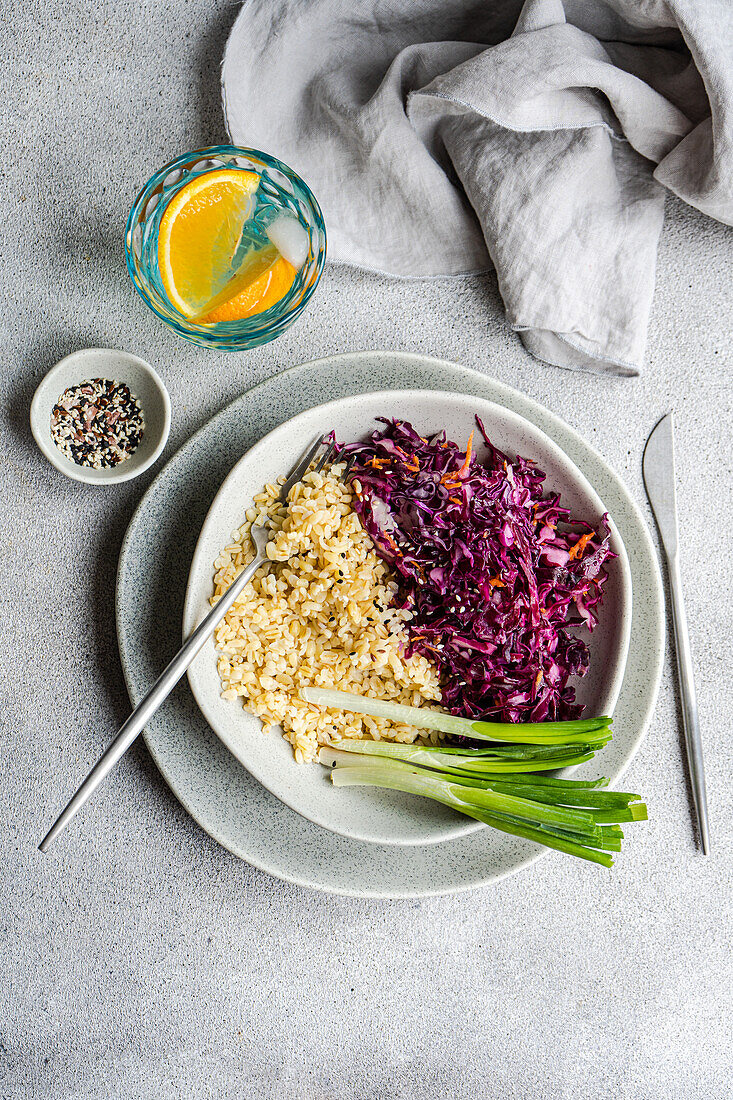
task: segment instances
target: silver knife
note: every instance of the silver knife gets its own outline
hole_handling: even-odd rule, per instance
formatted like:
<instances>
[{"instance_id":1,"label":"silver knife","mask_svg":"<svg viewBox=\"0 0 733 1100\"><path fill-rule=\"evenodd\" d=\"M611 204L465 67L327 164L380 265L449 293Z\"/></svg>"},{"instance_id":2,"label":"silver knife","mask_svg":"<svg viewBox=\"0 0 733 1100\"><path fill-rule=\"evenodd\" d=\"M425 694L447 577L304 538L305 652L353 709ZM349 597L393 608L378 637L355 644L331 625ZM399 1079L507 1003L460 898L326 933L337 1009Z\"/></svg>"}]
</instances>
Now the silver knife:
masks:
<instances>
[{"instance_id":1,"label":"silver knife","mask_svg":"<svg viewBox=\"0 0 733 1100\"><path fill-rule=\"evenodd\" d=\"M679 560L679 540L675 484L673 412L669 411L657 424L648 438L643 455L643 476L647 494L653 510L662 542L668 570L678 675L680 684L685 738L691 784L703 853L708 856L710 849L708 816L702 745L687 622L683 599Z\"/></svg>"}]
</instances>

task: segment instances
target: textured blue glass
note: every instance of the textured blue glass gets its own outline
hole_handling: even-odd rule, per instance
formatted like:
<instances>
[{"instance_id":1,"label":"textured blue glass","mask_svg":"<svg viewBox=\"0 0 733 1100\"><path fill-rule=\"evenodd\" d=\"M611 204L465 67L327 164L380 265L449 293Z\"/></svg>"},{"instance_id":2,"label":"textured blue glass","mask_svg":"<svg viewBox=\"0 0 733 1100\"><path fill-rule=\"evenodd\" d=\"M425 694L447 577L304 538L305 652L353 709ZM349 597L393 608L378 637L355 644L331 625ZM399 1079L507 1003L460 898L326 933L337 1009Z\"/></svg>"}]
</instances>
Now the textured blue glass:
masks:
<instances>
[{"instance_id":1,"label":"textured blue glass","mask_svg":"<svg viewBox=\"0 0 733 1100\"><path fill-rule=\"evenodd\" d=\"M300 316L319 282L326 256L326 231L320 207L306 183L281 161L263 152L222 144L185 154L160 169L138 194L129 216L125 236L127 267L137 291L152 310L179 335L199 345L222 351L238 351L258 346L276 338ZM243 169L256 172L262 179L258 193L269 203L295 215L310 235L308 256L288 293L269 309L246 319L205 326L186 319L171 305L162 286L157 263L158 230L165 208L176 193L197 175L222 168Z\"/></svg>"}]
</instances>

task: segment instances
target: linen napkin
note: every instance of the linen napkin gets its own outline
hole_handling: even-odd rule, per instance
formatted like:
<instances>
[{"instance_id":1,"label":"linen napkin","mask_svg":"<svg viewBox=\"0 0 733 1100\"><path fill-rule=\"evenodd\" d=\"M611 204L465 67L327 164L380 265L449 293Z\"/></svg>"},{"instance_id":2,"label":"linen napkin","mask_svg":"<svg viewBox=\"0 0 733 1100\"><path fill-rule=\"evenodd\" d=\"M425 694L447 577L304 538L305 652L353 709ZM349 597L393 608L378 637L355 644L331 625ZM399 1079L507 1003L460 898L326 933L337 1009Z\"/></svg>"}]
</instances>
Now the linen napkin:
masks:
<instances>
[{"instance_id":1,"label":"linen napkin","mask_svg":"<svg viewBox=\"0 0 733 1100\"><path fill-rule=\"evenodd\" d=\"M304 176L324 208L330 259L404 277L453 275L495 268L509 323L533 355L560 366L631 375L642 365L666 187L710 216L733 225L733 5L727 0L530 0L520 9L516 2L476 0L249 0L240 12L227 45L222 72L224 110L232 142L267 149Z\"/></svg>"}]
</instances>

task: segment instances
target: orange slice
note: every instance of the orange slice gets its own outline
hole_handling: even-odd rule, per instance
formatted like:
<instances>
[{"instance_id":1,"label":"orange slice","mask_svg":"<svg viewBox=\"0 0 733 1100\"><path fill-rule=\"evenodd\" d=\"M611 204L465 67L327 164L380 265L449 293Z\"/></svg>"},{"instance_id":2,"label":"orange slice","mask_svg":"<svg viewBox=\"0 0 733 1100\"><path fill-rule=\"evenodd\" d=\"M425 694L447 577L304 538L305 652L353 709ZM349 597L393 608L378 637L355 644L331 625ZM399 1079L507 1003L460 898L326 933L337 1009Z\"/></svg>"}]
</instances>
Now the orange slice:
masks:
<instances>
[{"instance_id":1,"label":"orange slice","mask_svg":"<svg viewBox=\"0 0 733 1100\"><path fill-rule=\"evenodd\" d=\"M254 206L254 195L260 183L260 176L254 172L232 169L218 169L198 175L182 188L169 203L161 221L158 234L158 266L165 291L172 305L187 317L194 317L208 306L231 278L231 265L241 239L242 229Z\"/></svg>"},{"instance_id":2,"label":"orange slice","mask_svg":"<svg viewBox=\"0 0 733 1100\"><path fill-rule=\"evenodd\" d=\"M282 299L291 287L296 275L296 269L271 245L254 253L236 276L208 305L205 313L196 317L198 324L210 324L239 320L264 311Z\"/></svg>"}]
</instances>

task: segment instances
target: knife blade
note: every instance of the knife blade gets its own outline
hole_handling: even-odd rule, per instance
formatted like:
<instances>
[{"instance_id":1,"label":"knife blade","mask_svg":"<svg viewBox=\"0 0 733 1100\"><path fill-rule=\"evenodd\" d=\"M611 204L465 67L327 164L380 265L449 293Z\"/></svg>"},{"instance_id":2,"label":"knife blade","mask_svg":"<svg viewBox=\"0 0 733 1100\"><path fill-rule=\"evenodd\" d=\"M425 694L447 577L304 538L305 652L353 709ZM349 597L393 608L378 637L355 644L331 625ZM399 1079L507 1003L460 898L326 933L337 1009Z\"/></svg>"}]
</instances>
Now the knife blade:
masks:
<instances>
[{"instance_id":1,"label":"knife blade","mask_svg":"<svg viewBox=\"0 0 733 1100\"><path fill-rule=\"evenodd\" d=\"M675 483L676 478L674 448L673 412L671 411L660 419L648 438L643 455L643 476L646 489L655 517L665 551L668 556L677 554L679 541Z\"/></svg>"},{"instance_id":2,"label":"knife blade","mask_svg":"<svg viewBox=\"0 0 733 1100\"><path fill-rule=\"evenodd\" d=\"M679 564L679 536L676 497L673 412L669 411L652 430L645 446L642 463L644 483L660 534L668 571L677 668L682 704L683 722L690 778L702 849L705 855L709 855L710 845L707 801L703 755L692 660Z\"/></svg>"}]
</instances>

